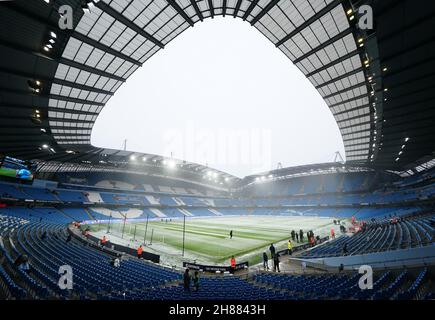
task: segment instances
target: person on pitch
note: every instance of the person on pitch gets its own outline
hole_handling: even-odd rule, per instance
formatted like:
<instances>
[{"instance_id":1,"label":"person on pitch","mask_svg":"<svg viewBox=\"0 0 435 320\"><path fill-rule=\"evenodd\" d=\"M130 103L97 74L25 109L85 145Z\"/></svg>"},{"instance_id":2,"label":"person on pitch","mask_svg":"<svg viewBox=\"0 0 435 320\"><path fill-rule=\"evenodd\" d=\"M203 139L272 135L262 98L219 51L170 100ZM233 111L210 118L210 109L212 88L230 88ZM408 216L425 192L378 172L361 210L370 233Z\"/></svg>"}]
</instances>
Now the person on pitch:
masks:
<instances>
[{"instance_id":1,"label":"person on pitch","mask_svg":"<svg viewBox=\"0 0 435 320\"><path fill-rule=\"evenodd\" d=\"M200 284L199 277L199 272L196 270L194 274L193 281L193 285L195 289L195 292L198 292L199 290L199 282Z\"/></svg>"},{"instance_id":2,"label":"person on pitch","mask_svg":"<svg viewBox=\"0 0 435 320\"><path fill-rule=\"evenodd\" d=\"M190 287L191 277L189 273L189 268L186 268L186 269L183 276L183 283L184 291L186 292L190 292Z\"/></svg>"},{"instance_id":3,"label":"person on pitch","mask_svg":"<svg viewBox=\"0 0 435 320\"><path fill-rule=\"evenodd\" d=\"M270 249L272 260L275 254L276 250L273 244L274 243L272 243L269 248L269 251Z\"/></svg>"},{"instance_id":4,"label":"person on pitch","mask_svg":"<svg viewBox=\"0 0 435 320\"><path fill-rule=\"evenodd\" d=\"M291 240L289 238L288 243L288 255L290 256L292 255L292 251L293 247Z\"/></svg>"},{"instance_id":5,"label":"person on pitch","mask_svg":"<svg viewBox=\"0 0 435 320\"><path fill-rule=\"evenodd\" d=\"M142 257L143 250L142 245L140 245L137 250L137 256L140 260Z\"/></svg>"},{"instance_id":6,"label":"person on pitch","mask_svg":"<svg viewBox=\"0 0 435 320\"><path fill-rule=\"evenodd\" d=\"M263 266L264 270L269 270L268 261L268 257L266 252L263 252Z\"/></svg>"}]
</instances>

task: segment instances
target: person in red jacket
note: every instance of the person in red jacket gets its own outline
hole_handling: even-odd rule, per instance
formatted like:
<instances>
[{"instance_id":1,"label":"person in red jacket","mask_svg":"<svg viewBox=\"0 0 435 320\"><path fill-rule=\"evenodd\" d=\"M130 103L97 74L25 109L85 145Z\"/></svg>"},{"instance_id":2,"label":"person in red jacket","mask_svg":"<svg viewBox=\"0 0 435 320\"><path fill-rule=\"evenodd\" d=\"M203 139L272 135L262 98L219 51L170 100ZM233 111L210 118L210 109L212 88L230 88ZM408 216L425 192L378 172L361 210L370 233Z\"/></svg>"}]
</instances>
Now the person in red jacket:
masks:
<instances>
[{"instance_id":1,"label":"person in red jacket","mask_svg":"<svg viewBox=\"0 0 435 320\"><path fill-rule=\"evenodd\" d=\"M236 266L236 261L234 256L232 256L230 261L231 267L231 273L234 274Z\"/></svg>"},{"instance_id":2,"label":"person in red jacket","mask_svg":"<svg viewBox=\"0 0 435 320\"><path fill-rule=\"evenodd\" d=\"M335 237L335 231L332 227L331 229L331 238L334 239Z\"/></svg>"}]
</instances>

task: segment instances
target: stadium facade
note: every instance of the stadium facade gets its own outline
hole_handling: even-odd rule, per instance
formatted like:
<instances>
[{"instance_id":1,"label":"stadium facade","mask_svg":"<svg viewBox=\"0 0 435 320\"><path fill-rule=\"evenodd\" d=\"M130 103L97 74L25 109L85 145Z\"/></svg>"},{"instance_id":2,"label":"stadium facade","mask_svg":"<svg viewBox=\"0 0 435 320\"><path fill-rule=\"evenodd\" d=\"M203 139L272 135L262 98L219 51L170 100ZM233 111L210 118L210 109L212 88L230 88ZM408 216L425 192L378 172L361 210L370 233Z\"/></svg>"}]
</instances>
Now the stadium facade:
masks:
<instances>
[{"instance_id":1,"label":"stadium facade","mask_svg":"<svg viewBox=\"0 0 435 320\"><path fill-rule=\"evenodd\" d=\"M32 1L18 0L0 4L0 37L0 151L2 155L0 169L0 249L4 258L0 263L0 297L8 299L222 299L230 297L236 299L433 299L434 251L434 110L433 106L435 5L426 1L246 0L174 1L115 0L83 1L72 0ZM202 165L150 154L99 148L90 144L91 129L101 110L125 81L149 59L170 44L172 39L197 23L218 15L240 18L253 26L286 55L313 84L327 103L340 129L345 146L347 162L285 168L257 174L240 179L231 175ZM120 253L110 248L101 248L101 242L83 229L92 224L121 224L123 238L126 222L152 220L156 222L200 218L264 217L332 219L346 221L341 236L313 237L299 248L296 257L286 257L286 264L318 268L331 272L318 275L277 274L243 269L245 278L235 276L203 277L201 293L194 295L182 289L180 266L171 269L130 256L116 270L110 261ZM374 290L365 292L358 285L358 277L353 271L368 260L375 270ZM69 265L75 272L74 288L67 290L58 284L59 267ZM367 5L374 11L374 27L366 29L360 27L360 8ZM73 29L62 29L58 21L68 15L68 8L72 9Z\"/></svg>"}]
</instances>

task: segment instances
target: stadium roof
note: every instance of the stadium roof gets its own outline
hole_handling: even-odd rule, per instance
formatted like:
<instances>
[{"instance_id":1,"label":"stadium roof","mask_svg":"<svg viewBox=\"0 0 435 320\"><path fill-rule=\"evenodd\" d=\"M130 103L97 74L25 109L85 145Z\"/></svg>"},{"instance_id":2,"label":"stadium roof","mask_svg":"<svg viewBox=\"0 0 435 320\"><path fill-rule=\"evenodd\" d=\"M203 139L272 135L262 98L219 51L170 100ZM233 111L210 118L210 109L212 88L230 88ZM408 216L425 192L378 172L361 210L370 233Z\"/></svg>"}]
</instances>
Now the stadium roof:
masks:
<instances>
[{"instance_id":1,"label":"stadium roof","mask_svg":"<svg viewBox=\"0 0 435 320\"><path fill-rule=\"evenodd\" d=\"M435 122L434 94L435 78L435 5L433 1L397 0L348 1L332 0L210 0L206 1L174 0L100 0L86 14L79 0L16 0L0 3L0 29L9 31L0 34L0 152L21 158L95 164L125 161L129 159L144 158L163 164L166 159L160 156L98 148L90 145L91 130L99 113L120 86L144 63L167 45L178 35L203 19L220 15L242 18L261 32L303 72L324 98L335 118L342 134L348 163L402 171L416 166L421 159L433 158ZM359 30L357 11L362 4L370 4L374 10L376 26L374 30ZM74 30L59 29L59 7L66 4L74 9ZM204 166L183 161L184 168L206 176L210 169ZM231 178L228 174L219 172L219 176Z\"/></svg>"}]
</instances>

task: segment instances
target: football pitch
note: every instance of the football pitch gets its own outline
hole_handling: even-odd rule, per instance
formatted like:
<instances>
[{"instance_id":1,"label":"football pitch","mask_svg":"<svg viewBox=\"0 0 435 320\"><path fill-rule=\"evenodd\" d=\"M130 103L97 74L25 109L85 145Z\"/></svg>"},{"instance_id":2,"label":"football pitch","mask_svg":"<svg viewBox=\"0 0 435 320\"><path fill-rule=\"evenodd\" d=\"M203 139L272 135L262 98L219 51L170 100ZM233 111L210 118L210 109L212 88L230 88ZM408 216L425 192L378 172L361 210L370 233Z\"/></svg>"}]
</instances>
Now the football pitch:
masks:
<instances>
[{"instance_id":1,"label":"football pitch","mask_svg":"<svg viewBox=\"0 0 435 320\"><path fill-rule=\"evenodd\" d=\"M184 240L185 260L216 264L228 262L229 258L233 255L237 257L239 261L248 261L252 264L260 262L261 253L268 250L269 245L273 242L278 249L286 248L286 243L290 237L291 230L303 230L306 242L306 231L313 230L318 235L323 236L328 234L333 222L330 218L308 217L256 216L219 216L207 218L186 218ZM145 222L137 222L117 223L110 226L109 240L118 243L123 241L133 245L133 239L136 244L146 243L146 250L160 254L164 260L171 256L174 263L181 257L183 245L183 219L173 219L169 221L149 221L148 228ZM108 231L108 224L91 225L91 231L100 237ZM233 239L228 235L232 229Z\"/></svg>"}]
</instances>

